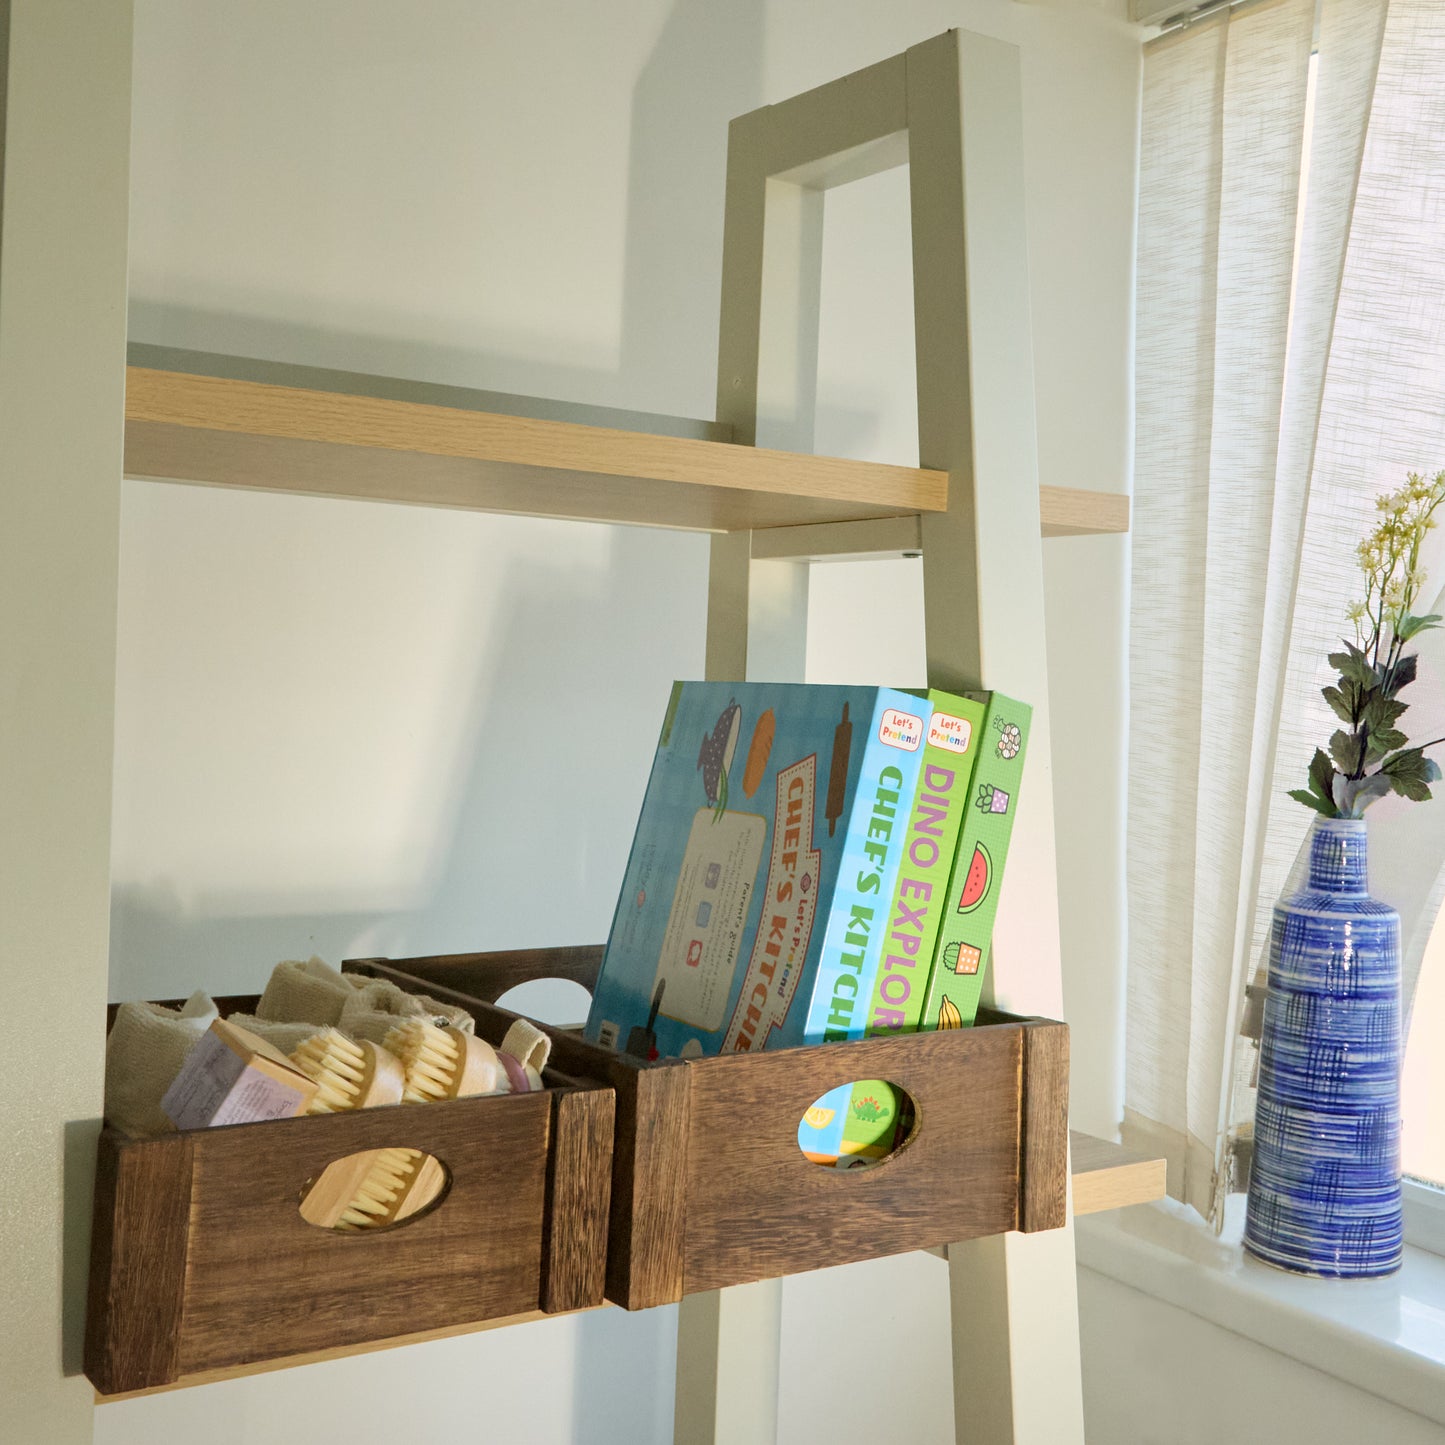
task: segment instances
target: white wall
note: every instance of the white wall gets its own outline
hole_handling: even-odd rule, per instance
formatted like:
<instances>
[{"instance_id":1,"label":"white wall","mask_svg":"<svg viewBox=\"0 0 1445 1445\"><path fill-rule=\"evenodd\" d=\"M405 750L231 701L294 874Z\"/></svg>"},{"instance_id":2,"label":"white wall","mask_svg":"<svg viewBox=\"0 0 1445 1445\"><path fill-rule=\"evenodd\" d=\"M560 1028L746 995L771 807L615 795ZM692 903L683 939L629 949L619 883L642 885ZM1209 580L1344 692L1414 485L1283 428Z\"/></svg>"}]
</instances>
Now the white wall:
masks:
<instances>
[{"instance_id":1,"label":"white wall","mask_svg":"<svg viewBox=\"0 0 1445 1445\"><path fill-rule=\"evenodd\" d=\"M1130 298L1138 46L1131 32L1090 6L1026 7L995 0L632 0L624 7L560 0L533 7L443 0L399 6L381 0L137 0L131 335L141 340L661 411L712 414L726 121L960 24L1017 41L1023 50L1041 464L1046 481L1119 490L1128 483ZM279 957L597 941L606 932L667 680L700 672L706 545L688 536L129 483L123 532L112 997L256 987ZM95 1433L107 1445L192 1437L239 1445L323 1418L328 1439L396 1432L422 1415L437 1434L475 1428L551 1441L665 1441L670 1437L674 1310L568 1319L102 1408ZM1079 1123L1106 1131L1116 1118L1122 910L1124 542L1085 538L1050 543L1047 560L1061 900ZM821 1273L786 1288L782 1439L846 1439L950 1439L945 1280L938 1262L917 1257ZM831 198L820 444L853 455L908 459L908 289L896 176ZM872 1379L919 1384L817 1409L820 1360L857 1360L851 1329L881 1317L867 1354ZM817 568L818 616L882 606L889 573ZM559 697L584 711L593 744L561 747L535 723ZM917 661L874 656L857 673L908 682ZM915 625L917 603L897 604L897 629Z\"/></svg>"}]
</instances>

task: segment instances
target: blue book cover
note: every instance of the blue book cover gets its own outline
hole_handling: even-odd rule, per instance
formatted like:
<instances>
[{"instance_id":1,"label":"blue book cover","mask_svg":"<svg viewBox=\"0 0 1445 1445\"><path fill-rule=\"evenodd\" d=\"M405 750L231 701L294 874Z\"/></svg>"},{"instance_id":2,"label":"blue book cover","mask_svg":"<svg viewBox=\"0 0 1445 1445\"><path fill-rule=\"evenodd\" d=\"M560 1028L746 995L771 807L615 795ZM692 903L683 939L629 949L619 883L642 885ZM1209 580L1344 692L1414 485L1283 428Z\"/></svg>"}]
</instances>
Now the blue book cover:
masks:
<instances>
[{"instance_id":1,"label":"blue book cover","mask_svg":"<svg viewBox=\"0 0 1445 1445\"><path fill-rule=\"evenodd\" d=\"M804 1042L830 1042L863 1037L869 1022L869 1009L891 915L892 900L918 780L932 706L930 701L887 689L878 689L859 781L859 825L847 830L839 879L827 920L818 974L804 1027Z\"/></svg>"},{"instance_id":2,"label":"blue book cover","mask_svg":"<svg viewBox=\"0 0 1445 1445\"><path fill-rule=\"evenodd\" d=\"M825 937L847 858L850 894L856 893L858 859L871 863L866 844L876 845L894 779L890 768L918 767L929 706L920 699L887 688L688 681L673 686L587 1025L587 1037L643 1058L752 1050L802 1043L818 985ZM901 782L893 825L901 839L913 790ZM853 1006L862 1030L869 995L861 977ZM828 979L852 972L839 958ZM890 896L880 877L881 910Z\"/></svg>"}]
</instances>

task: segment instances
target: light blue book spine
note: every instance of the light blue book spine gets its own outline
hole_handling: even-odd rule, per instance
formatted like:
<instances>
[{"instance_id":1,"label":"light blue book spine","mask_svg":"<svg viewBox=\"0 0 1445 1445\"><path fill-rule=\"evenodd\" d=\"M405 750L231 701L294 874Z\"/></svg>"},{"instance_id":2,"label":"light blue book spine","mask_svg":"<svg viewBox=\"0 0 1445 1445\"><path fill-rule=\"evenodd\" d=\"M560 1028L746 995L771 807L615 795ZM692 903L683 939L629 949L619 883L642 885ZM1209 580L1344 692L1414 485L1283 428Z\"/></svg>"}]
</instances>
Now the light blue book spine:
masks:
<instances>
[{"instance_id":1,"label":"light blue book spine","mask_svg":"<svg viewBox=\"0 0 1445 1445\"><path fill-rule=\"evenodd\" d=\"M840 871L826 927L820 963L804 1027L804 1042L814 1043L862 1038L867 1028L869 1006L889 924L889 914L917 786L932 707L928 700L881 687L876 699L853 807L848 819Z\"/></svg>"}]
</instances>

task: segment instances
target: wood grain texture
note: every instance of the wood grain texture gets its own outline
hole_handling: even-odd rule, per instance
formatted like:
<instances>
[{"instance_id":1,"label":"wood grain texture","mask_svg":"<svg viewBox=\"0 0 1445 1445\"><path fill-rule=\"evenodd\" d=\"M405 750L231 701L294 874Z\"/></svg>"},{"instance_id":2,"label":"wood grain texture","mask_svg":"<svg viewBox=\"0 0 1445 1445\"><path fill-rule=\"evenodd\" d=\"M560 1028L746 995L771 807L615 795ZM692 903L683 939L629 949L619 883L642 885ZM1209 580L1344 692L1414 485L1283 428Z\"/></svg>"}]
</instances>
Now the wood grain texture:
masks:
<instances>
[{"instance_id":1,"label":"wood grain texture","mask_svg":"<svg viewBox=\"0 0 1445 1445\"><path fill-rule=\"evenodd\" d=\"M1129 532L1131 509L1130 497L1126 494L1043 485L1040 490L1041 532L1043 537L1053 537L1125 533Z\"/></svg>"},{"instance_id":2,"label":"wood grain texture","mask_svg":"<svg viewBox=\"0 0 1445 1445\"><path fill-rule=\"evenodd\" d=\"M1023 1024L1024 1046L1022 1064L1019 1229L1025 1233L1062 1227L1067 1221L1069 1031L1065 1024L1039 1020Z\"/></svg>"},{"instance_id":3,"label":"wood grain texture","mask_svg":"<svg viewBox=\"0 0 1445 1445\"><path fill-rule=\"evenodd\" d=\"M274 1356L357 1343L537 1308L539 1298L543 1212L551 1101L546 1092L374 1110L201 1131L191 1136L197 1161L190 1225L190 1265L179 1364L182 1374L239 1365ZM437 1208L393 1229L342 1233L314 1228L302 1220L297 1205L302 1188L333 1159L361 1148L414 1147L437 1157L448 1169L451 1187Z\"/></svg>"},{"instance_id":4,"label":"wood grain texture","mask_svg":"<svg viewBox=\"0 0 1445 1445\"><path fill-rule=\"evenodd\" d=\"M754 560L869 560L921 554L923 544L920 514L863 521L844 521L811 525L771 527L752 533L750 554ZM1044 485L1040 487L1040 527L1043 538L1126 533L1130 523L1130 499L1127 495Z\"/></svg>"},{"instance_id":5,"label":"wood grain texture","mask_svg":"<svg viewBox=\"0 0 1445 1445\"><path fill-rule=\"evenodd\" d=\"M595 1080L612 1088L616 1094L606 1298L632 1310L675 1302L682 1297L689 1089L685 1063L673 1059L645 1065L593 1044L572 1033L546 1027L553 1044L551 1067L573 1077ZM482 1032L504 1031L514 1015L465 992L460 985L494 998L504 991L490 975L492 958L499 960L498 973L514 985L521 954L507 953L439 956L386 961L375 959L345 961L343 969L362 971L470 1008ZM568 976L590 985L601 950L586 947L531 951L527 956L538 977Z\"/></svg>"},{"instance_id":6,"label":"wood grain texture","mask_svg":"<svg viewBox=\"0 0 1445 1445\"><path fill-rule=\"evenodd\" d=\"M1072 1131L1070 1136L1074 1215L1078 1216L1162 1199L1166 1192L1166 1161L1162 1158L1153 1158L1087 1134Z\"/></svg>"},{"instance_id":7,"label":"wood grain texture","mask_svg":"<svg viewBox=\"0 0 1445 1445\"><path fill-rule=\"evenodd\" d=\"M563 1312L598 1305L604 1298L610 1213L611 1167L615 1127L615 1094L609 1089L557 1090L552 1097L554 1110L544 1230L543 1263L540 1298L544 1311Z\"/></svg>"},{"instance_id":8,"label":"wood grain texture","mask_svg":"<svg viewBox=\"0 0 1445 1445\"><path fill-rule=\"evenodd\" d=\"M1050 1229L1063 1221L1068 1059L1066 1026L984 1009L973 1029L646 1065L590 1043L574 1033L552 1029L554 1069L611 1085L617 1096L607 1298L628 1308L645 1308L700 1291L1025 1227ZM884 1164L868 1170L834 1171L808 1164L796 1146L797 1125L804 1110L831 1087L871 1076L888 1079L911 1094L918 1112L915 1133ZM503 1030L513 1015L467 994L497 997L529 967L540 977L570 977L591 984L600 949L564 948L494 955L474 954L345 964L471 1008L481 1032Z\"/></svg>"},{"instance_id":9,"label":"wood grain texture","mask_svg":"<svg viewBox=\"0 0 1445 1445\"><path fill-rule=\"evenodd\" d=\"M127 385L126 472L128 476L714 531L936 511L946 505L947 477L942 472L781 452L692 438L665 436L357 395L130 367Z\"/></svg>"},{"instance_id":10,"label":"wood grain texture","mask_svg":"<svg viewBox=\"0 0 1445 1445\"><path fill-rule=\"evenodd\" d=\"M140 1142L126 1141L107 1128L99 1141L84 1361L86 1375L99 1390L111 1393L174 1380L182 1369L180 1351L183 1333L194 1159L192 1135L176 1135Z\"/></svg>"},{"instance_id":11,"label":"wood grain texture","mask_svg":"<svg viewBox=\"0 0 1445 1445\"><path fill-rule=\"evenodd\" d=\"M439 955L410 960L366 959L345 960L343 971L368 972L384 969L401 971L414 981L406 986L412 991L422 991L432 986L451 988L454 1002L481 1001L492 1004L514 986L537 979L559 978L574 981L589 989L594 988L605 949L601 945L560 948L515 950L484 954Z\"/></svg>"},{"instance_id":12,"label":"wood grain texture","mask_svg":"<svg viewBox=\"0 0 1445 1445\"><path fill-rule=\"evenodd\" d=\"M1019 1120L1018 1093L1023 1037L1021 1025L989 1027L695 1060L688 1065L692 1088L687 1200L685 1289L690 1293L1000 1232L1016 1227L1018 1210ZM913 1134L888 1159L869 1169L842 1171L819 1168L805 1160L797 1146L797 1126L804 1110L829 1089L856 1079L886 1078L913 1096L917 1118Z\"/></svg>"},{"instance_id":13,"label":"wood grain texture","mask_svg":"<svg viewBox=\"0 0 1445 1445\"><path fill-rule=\"evenodd\" d=\"M612 1090L547 1070L545 1091L278 1121L134 1140L105 1131L101 1146L101 1187L97 1195L86 1372L104 1395L112 1395L261 1365L268 1360L364 1348L398 1337L472 1328L492 1318L524 1315L548 1300L554 1310L600 1305L606 1261L614 1126ZM436 1209L391 1229L338 1233L306 1224L298 1210L303 1191L334 1161L362 1150L418 1148L445 1164L450 1183ZM499 1043L513 1016L484 1003L473 1003L478 1033ZM254 995L225 999L223 1011L254 1008ZM564 1145L554 1156L552 1142L558 1129Z\"/></svg>"},{"instance_id":14,"label":"wood grain texture","mask_svg":"<svg viewBox=\"0 0 1445 1445\"><path fill-rule=\"evenodd\" d=\"M618 1085L618 1127L614 1158L613 1211L610 1238L607 1297L627 1309L642 1309L680 1300L685 1290L684 1248L687 1224L687 1163L690 1141L688 1065L671 1059L652 1066L631 1065L631 1077Z\"/></svg>"}]
</instances>

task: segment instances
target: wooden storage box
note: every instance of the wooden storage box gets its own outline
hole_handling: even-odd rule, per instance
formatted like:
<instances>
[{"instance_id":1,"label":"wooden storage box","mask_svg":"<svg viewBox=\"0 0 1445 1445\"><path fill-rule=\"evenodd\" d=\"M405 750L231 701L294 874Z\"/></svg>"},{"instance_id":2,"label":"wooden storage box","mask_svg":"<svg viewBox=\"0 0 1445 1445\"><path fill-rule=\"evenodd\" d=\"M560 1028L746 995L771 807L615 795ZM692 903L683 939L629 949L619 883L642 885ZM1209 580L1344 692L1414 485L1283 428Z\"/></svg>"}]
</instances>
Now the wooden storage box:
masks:
<instances>
[{"instance_id":1,"label":"wooden storage box","mask_svg":"<svg viewBox=\"0 0 1445 1445\"><path fill-rule=\"evenodd\" d=\"M106 1127L100 1136L84 1370L101 1394L117 1394L267 1361L475 1324L527 1312L573 1310L603 1303L614 1102L611 1089L548 1070L542 1091L195 1130L138 1140ZM359 1151L393 1147L419 1148L444 1162L451 1178L447 1192L430 1211L389 1228L343 1233L307 1224L297 1208L305 1188L332 1161ZM256 998L218 1000L223 1013L253 1011ZM500 1043L494 1015L477 1019L478 1034Z\"/></svg>"},{"instance_id":2,"label":"wooden storage box","mask_svg":"<svg viewBox=\"0 0 1445 1445\"><path fill-rule=\"evenodd\" d=\"M575 1031L553 1030L555 1063L576 1075L604 1081L615 1089L617 1105L607 1283L607 1298L632 1310L675 1301L685 1294L1008 1231L1059 1228L1066 1220L1068 1033L1064 1024L986 1012L974 1028L747 1054L642 1063L586 1042ZM802 1157L796 1138L802 1112L830 1088L869 1077L885 1079L905 1089L915 1102L916 1124L907 1141L874 1168L844 1171L821 1168ZM600 947L398 960L354 960L344 966L472 1007L477 1015L514 984L533 978L567 977L590 987L601 961ZM497 1009L495 1028L513 1016Z\"/></svg>"}]
</instances>

